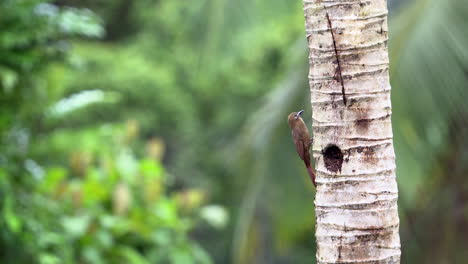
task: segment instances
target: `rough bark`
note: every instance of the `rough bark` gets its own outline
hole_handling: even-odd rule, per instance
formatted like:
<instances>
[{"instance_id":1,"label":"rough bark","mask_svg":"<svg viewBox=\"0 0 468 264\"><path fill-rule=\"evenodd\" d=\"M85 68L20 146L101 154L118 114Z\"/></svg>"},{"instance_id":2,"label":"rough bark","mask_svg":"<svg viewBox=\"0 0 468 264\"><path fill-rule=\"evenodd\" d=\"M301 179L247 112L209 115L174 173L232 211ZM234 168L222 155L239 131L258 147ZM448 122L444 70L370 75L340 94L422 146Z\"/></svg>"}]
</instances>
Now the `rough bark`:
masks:
<instances>
[{"instance_id":1,"label":"rough bark","mask_svg":"<svg viewBox=\"0 0 468 264\"><path fill-rule=\"evenodd\" d=\"M317 263L400 263L399 219L397 209L397 201L398 193L395 174L395 160L391 119L391 110L387 44L388 37L386 0L303 0L308 44L310 69L309 76L311 97L314 141L313 152L317 170L316 217Z\"/></svg>"}]
</instances>

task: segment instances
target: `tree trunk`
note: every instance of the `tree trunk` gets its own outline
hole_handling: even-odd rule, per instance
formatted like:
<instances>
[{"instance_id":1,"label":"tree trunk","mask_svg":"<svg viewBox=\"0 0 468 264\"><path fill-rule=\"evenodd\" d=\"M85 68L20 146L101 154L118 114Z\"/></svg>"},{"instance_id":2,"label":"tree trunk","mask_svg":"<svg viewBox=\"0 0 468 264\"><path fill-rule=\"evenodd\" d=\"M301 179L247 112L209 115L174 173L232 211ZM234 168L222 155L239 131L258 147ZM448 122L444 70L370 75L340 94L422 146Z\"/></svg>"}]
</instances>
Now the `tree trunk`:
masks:
<instances>
[{"instance_id":1,"label":"tree trunk","mask_svg":"<svg viewBox=\"0 0 468 264\"><path fill-rule=\"evenodd\" d=\"M388 70L388 59L387 44L388 36L386 0L303 0L308 44L310 69L309 76L311 96L314 141L313 152L317 170L316 217L317 263L400 263L399 219L397 209L397 201L398 193L395 174L395 158L392 139L390 89Z\"/></svg>"}]
</instances>

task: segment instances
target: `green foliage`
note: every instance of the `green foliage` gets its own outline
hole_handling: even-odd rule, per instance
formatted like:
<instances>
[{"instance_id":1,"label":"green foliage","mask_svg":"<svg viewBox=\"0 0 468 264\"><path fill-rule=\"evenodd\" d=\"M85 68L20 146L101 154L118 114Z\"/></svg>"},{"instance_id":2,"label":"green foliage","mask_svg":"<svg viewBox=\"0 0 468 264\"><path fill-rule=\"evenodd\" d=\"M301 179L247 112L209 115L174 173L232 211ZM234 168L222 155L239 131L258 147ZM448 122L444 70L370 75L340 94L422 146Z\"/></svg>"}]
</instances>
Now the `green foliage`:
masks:
<instances>
[{"instance_id":1,"label":"green foliage","mask_svg":"<svg viewBox=\"0 0 468 264\"><path fill-rule=\"evenodd\" d=\"M38 179L34 177L43 175L43 169L33 160L28 157L30 143L33 136L31 130L37 128L37 119L41 117L41 112L49 102L49 90L43 76L50 64L62 59L66 51L65 35L98 35L102 30L100 26L94 22L96 19L91 12L84 12L74 9L59 9L42 1L33 0L15 1L6 0L0 2L0 31L0 105L0 156L1 178L0 191L2 199L0 205L1 211L0 226L4 227L0 232L1 259L7 262L20 262L29 263L42 259L49 264L55 258L50 255L39 256L45 247L37 238L48 239L49 230L54 230L54 212L60 211L49 198L37 192L35 188ZM80 27L69 29L67 25L78 23Z\"/></svg>"},{"instance_id":2,"label":"green foliage","mask_svg":"<svg viewBox=\"0 0 468 264\"><path fill-rule=\"evenodd\" d=\"M176 259L189 259L183 263L211 263L209 256L188 238L188 232L195 224L195 213L201 204L201 199L180 199L188 194L188 190L177 192L167 192L167 186L171 178L158 161L147 158L138 160L126 145L109 139L113 135L119 135L120 127L106 127L93 132L96 141L89 143L89 138L73 133L56 136L68 138L67 142L73 141L80 147L74 146L75 153L71 156L69 172L75 177L67 177L65 168L49 168L37 188L46 196L52 197L62 209L57 219L63 234L54 233L54 239L46 242L47 248L58 248L57 255L65 249L70 251L70 256L60 256L60 262L107 263L125 262L130 263L179 263ZM96 149L94 143L105 141L114 147L108 150ZM196 191L197 195L202 195L201 191Z\"/></svg>"},{"instance_id":3,"label":"green foliage","mask_svg":"<svg viewBox=\"0 0 468 264\"><path fill-rule=\"evenodd\" d=\"M128 135L121 135L122 127L105 127L92 132L94 138L80 133L68 133L58 132L51 135L52 141L56 137L66 138L65 142L75 142L68 168L62 167L51 167L36 175L36 192L33 197L29 196L23 197L43 211L45 219L25 218L33 212L24 212L19 205L14 204L15 198L10 195L6 196L3 206L3 219L9 232L14 234L21 232L35 236L33 252L34 257L39 257L38 263L112 263L120 262L133 263L211 263L210 257L196 244L188 238L188 233L196 223L197 213L203 199L203 192L196 190L184 190L170 193L167 188L171 178L159 162L149 158L138 160L124 142ZM105 141L114 147L107 149L96 149L96 143ZM2 171L2 183L7 183L8 175ZM11 186L1 186L6 190L15 189ZM32 230L33 226L40 227L39 232ZM25 205L27 210L35 210L29 205Z\"/></svg>"},{"instance_id":4,"label":"green foliage","mask_svg":"<svg viewBox=\"0 0 468 264\"><path fill-rule=\"evenodd\" d=\"M70 41L76 37L102 37L104 31L97 17L90 10L58 6L37 0L11 1L0 2L0 56L0 99L2 106L0 114L0 165L0 190L1 198L0 230L1 263L39 263L43 264L68 263L211 263L211 259L204 250L189 237L189 232L199 223L211 223L209 218L198 213L204 199L204 193L197 189L169 190L173 177L165 171L160 161L163 154L162 141L158 140L142 141L138 143L148 145L148 153L134 154L132 150L138 134L138 122L130 122L125 126L117 125L125 121L124 117L111 124L89 126L76 130L63 127L69 117L96 103L114 104L119 98L117 94L98 90L80 92L76 96L64 97L70 75L80 69L80 58L71 54Z\"/></svg>"},{"instance_id":5,"label":"green foliage","mask_svg":"<svg viewBox=\"0 0 468 264\"><path fill-rule=\"evenodd\" d=\"M394 115L398 118L394 124L398 172L400 179L400 205L403 209L400 218L402 225L402 239L408 250L401 262L411 262L415 259L421 262L432 262L465 263L468 257L463 245L466 244L466 233L455 231L464 229L468 221L466 201L468 168L466 161L468 157L467 131L468 109L466 102L468 75L468 53L464 46L468 45L468 35L466 29L466 17L468 13L468 5L467 1L453 0L444 1L422 0L415 3L395 18L393 26L398 33L391 40L391 55L394 60L391 69L392 83L394 90L392 97L395 108Z\"/></svg>"}]
</instances>

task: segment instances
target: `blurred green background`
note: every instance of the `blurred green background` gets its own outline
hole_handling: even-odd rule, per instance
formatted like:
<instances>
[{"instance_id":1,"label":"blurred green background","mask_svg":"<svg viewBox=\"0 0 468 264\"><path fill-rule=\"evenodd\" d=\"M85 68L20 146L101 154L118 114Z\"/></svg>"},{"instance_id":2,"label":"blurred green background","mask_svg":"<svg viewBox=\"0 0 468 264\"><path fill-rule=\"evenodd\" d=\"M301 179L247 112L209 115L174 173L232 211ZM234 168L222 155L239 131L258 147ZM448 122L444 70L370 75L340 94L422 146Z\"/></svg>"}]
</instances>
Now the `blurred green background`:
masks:
<instances>
[{"instance_id":1,"label":"blurred green background","mask_svg":"<svg viewBox=\"0 0 468 264\"><path fill-rule=\"evenodd\" d=\"M91 263L177 263L257 263L262 264L315 263L313 188L294 149L286 122L287 113L306 108L310 118L307 54L301 1L269 0L197 0L193 1L165 0L0 0L0 263ZM397 157L402 251L402 263L468 263L468 48L468 1L464 0L390 1L390 51L395 148Z\"/></svg>"}]
</instances>

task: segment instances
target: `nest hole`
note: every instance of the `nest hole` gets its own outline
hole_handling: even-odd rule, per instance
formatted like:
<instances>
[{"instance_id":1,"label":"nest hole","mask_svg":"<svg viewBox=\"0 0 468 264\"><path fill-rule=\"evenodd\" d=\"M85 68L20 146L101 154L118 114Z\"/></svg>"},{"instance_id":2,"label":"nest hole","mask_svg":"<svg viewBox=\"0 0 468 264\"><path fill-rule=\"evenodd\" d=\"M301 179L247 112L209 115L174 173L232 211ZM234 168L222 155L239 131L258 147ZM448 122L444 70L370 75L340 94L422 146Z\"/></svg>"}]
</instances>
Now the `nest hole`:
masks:
<instances>
[{"instance_id":1,"label":"nest hole","mask_svg":"<svg viewBox=\"0 0 468 264\"><path fill-rule=\"evenodd\" d=\"M322 154L323 152L325 166L328 170L335 173L341 170L343 162L343 156L344 156L340 148L337 146L333 144L329 144L328 146L323 149Z\"/></svg>"}]
</instances>

